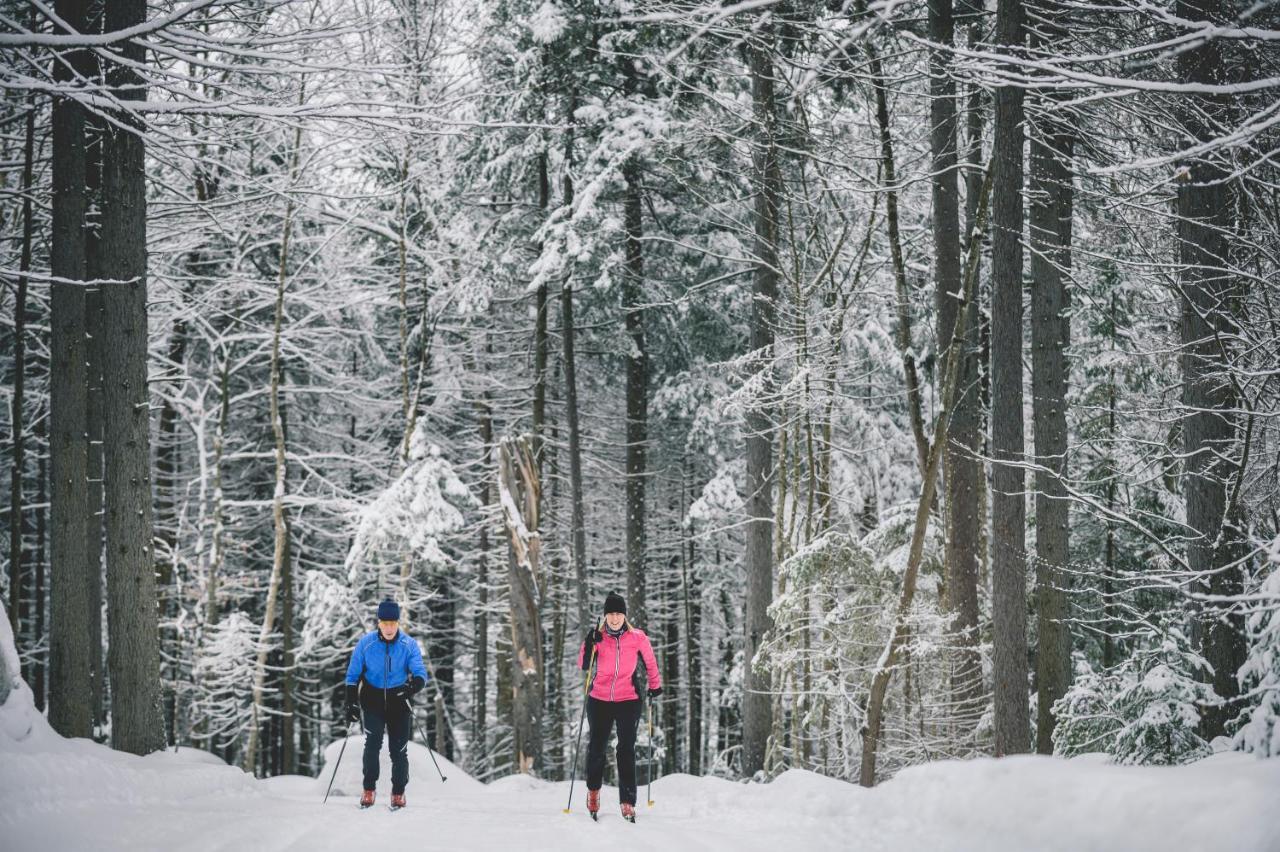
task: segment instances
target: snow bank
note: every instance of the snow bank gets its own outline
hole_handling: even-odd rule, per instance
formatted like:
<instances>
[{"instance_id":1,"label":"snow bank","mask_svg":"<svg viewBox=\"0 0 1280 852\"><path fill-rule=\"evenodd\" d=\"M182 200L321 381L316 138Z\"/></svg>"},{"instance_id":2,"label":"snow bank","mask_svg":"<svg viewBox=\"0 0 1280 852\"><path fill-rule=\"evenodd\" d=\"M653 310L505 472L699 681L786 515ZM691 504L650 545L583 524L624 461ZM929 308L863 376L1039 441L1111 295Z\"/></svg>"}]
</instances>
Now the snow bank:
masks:
<instances>
[{"instance_id":1,"label":"snow bank","mask_svg":"<svg viewBox=\"0 0 1280 852\"><path fill-rule=\"evenodd\" d=\"M1034 756L938 763L910 768L865 796L860 810L870 819L877 813L894 813L907 848L926 848L931 842L950 849L1069 850L1280 850L1273 812L1280 795L1280 761L1262 761L1237 753L1222 753L1182 767L1120 767L1088 758L1071 760Z\"/></svg>"}]
</instances>

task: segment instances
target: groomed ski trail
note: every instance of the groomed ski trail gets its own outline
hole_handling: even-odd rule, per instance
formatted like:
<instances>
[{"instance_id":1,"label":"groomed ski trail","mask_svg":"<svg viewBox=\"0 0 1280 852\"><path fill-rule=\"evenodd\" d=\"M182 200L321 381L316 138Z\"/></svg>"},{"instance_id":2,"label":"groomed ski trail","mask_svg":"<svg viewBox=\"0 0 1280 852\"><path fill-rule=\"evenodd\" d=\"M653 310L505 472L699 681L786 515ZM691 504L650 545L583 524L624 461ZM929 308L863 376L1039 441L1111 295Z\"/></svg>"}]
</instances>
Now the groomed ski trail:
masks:
<instances>
[{"instance_id":1,"label":"groomed ski trail","mask_svg":"<svg viewBox=\"0 0 1280 852\"><path fill-rule=\"evenodd\" d=\"M1280 848L1273 807L1280 798L1280 763L1230 752L1178 769L1116 767L1092 757L1065 760L1033 756L936 763L906 770L872 791L804 771L792 770L766 784L744 784L716 778L672 775L653 782L654 807L645 806L643 779L636 825L622 820L615 788L603 789L599 823L588 818L582 781L575 785L573 813L563 814L569 784L514 776L483 785L441 757L448 783L442 784L423 746L410 744L411 777L405 809L391 814L386 755L375 808L359 810L361 737L352 737L328 802L321 804L332 763L316 778L293 776L258 780L206 753L188 749L136 758L84 740L63 740L31 709L25 685L0 710L0 847L9 852L148 850L216 852L396 849L446 852L652 850L663 852L819 852L823 850L962 852L1221 850L1268 852ZM328 760L336 759L341 740L326 749Z\"/></svg>"}]
</instances>

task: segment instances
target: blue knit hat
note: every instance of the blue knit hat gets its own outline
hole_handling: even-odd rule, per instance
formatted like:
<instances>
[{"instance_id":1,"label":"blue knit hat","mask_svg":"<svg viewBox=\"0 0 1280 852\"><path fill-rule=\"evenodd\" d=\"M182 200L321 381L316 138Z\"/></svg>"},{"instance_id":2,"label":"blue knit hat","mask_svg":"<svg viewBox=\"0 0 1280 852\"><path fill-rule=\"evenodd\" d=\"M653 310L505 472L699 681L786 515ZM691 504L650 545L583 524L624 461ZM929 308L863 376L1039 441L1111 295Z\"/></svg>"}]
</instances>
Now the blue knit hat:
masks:
<instances>
[{"instance_id":1,"label":"blue knit hat","mask_svg":"<svg viewBox=\"0 0 1280 852\"><path fill-rule=\"evenodd\" d=\"M387 598L380 602L377 611L377 617L379 621L399 621L401 612L400 607L394 600Z\"/></svg>"}]
</instances>

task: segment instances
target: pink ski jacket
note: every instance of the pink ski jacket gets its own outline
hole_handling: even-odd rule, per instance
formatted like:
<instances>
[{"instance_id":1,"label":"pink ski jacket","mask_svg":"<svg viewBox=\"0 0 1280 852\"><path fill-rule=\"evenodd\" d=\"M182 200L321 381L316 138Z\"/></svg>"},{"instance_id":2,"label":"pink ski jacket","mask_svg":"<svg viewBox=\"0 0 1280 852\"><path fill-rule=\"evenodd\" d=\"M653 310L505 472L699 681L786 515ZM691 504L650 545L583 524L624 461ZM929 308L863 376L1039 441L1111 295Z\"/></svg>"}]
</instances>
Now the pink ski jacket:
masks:
<instances>
[{"instance_id":1,"label":"pink ski jacket","mask_svg":"<svg viewBox=\"0 0 1280 852\"><path fill-rule=\"evenodd\" d=\"M661 679L651 643L643 631L630 627L616 638L601 630L603 637L597 646L596 670L589 696L602 701L619 702L639 699L631 679L637 666L638 655L643 655L647 671L649 689L661 688ZM585 668L589 662L589 655L585 641L580 649L579 668Z\"/></svg>"}]
</instances>

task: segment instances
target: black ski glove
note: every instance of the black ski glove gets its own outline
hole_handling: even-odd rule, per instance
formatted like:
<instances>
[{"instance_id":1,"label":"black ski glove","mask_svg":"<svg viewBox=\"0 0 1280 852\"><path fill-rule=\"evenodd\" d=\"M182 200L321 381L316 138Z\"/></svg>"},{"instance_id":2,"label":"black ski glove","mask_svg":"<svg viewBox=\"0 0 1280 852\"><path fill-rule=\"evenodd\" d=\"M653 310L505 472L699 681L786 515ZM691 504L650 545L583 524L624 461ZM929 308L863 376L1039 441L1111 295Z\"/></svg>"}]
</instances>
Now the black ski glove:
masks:
<instances>
[{"instance_id":1,"label":"black ski glove","mask_svg":"<svg viewBox=\"0 0 1280 852\"><path fill-rule=\"evenodd\" d=\"M661 695L663 691L662 686L654 689L649 689L647 694L650 699L656 698Z\"/></svg>"},{"instance_id":2,"label":"black ski glove","mask_svg":"<svg viewBox=\"0 0 1280 852\"><path fill-rule=\"evenodd\" d=\"M355 722L360 721L361 717L359 701L358 684L346 684L346 717L348 722Z\"/></svg>"},{"instance_id":3,"label":"black ski glove","mask_svg":"<svg viewBox=\"0 0 1280 852\"><path fill-rule=\"evenodd\" d=\"M406 702L410 702L415 694L425 686L425 681L419 676L414 675L404 684L391 690L392 695Z\"/></svg>"},{"instance_id":4,"label":"black ski glove","mask_svg":"<svg viewBox=\"0 0 1280 852\"><path fill-rule=\"evenodd\" d=\"M584 640L584 648L581 663L581 668L585 671L589 669L591 665L593 650L598 643L602 641L602 635L599 630L593 628L589 631Z\"/></svg>"}]
</instances>

